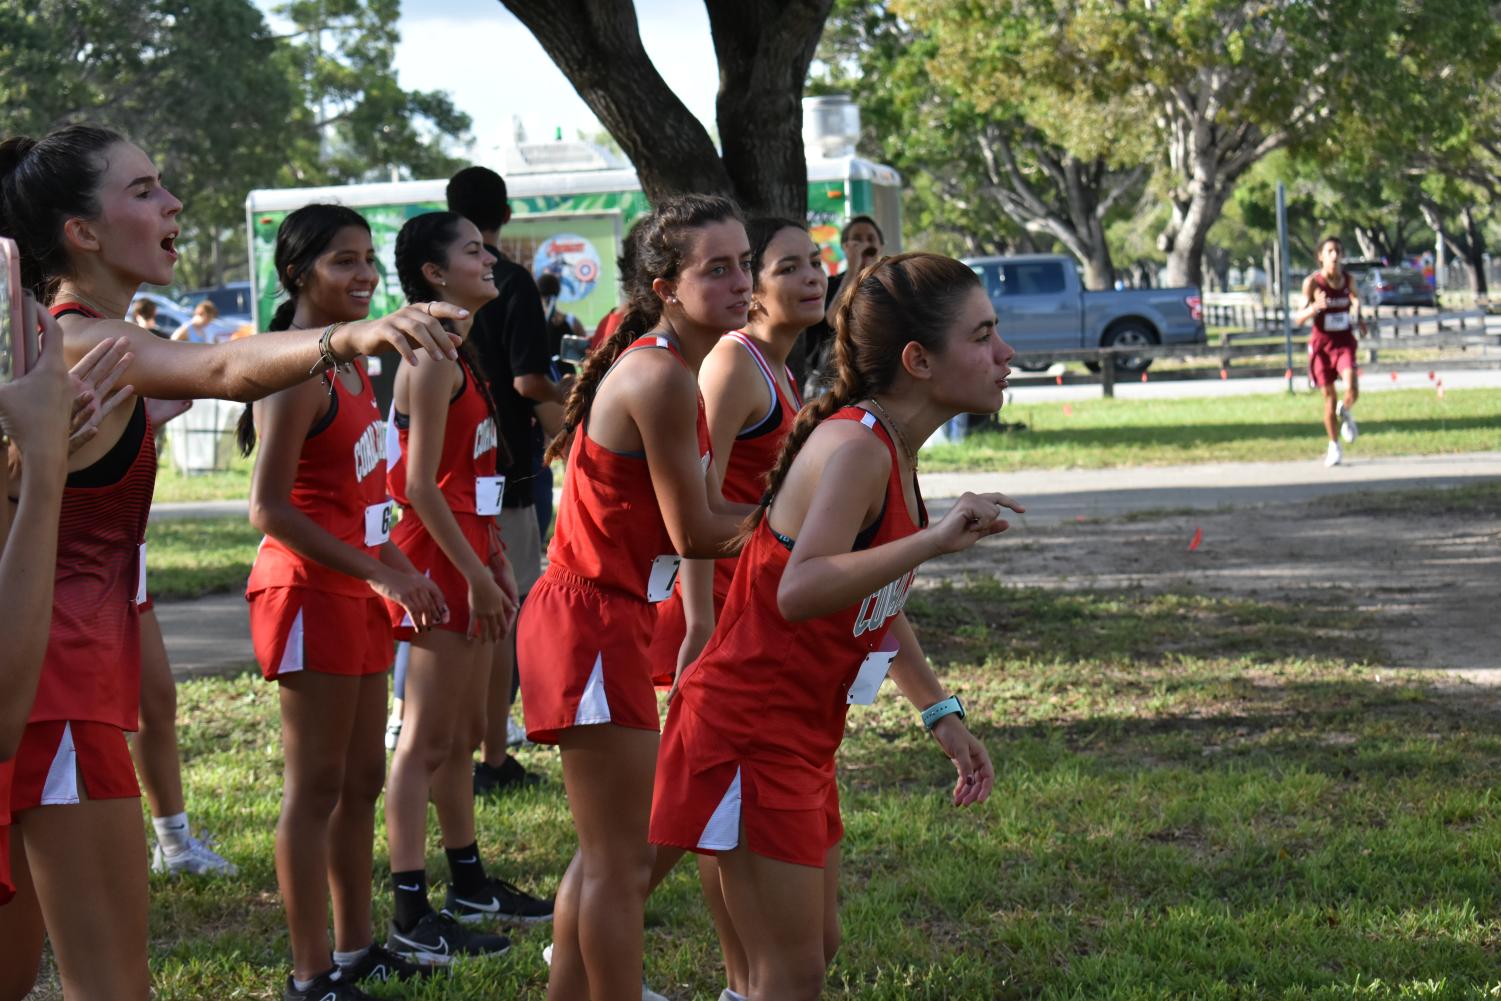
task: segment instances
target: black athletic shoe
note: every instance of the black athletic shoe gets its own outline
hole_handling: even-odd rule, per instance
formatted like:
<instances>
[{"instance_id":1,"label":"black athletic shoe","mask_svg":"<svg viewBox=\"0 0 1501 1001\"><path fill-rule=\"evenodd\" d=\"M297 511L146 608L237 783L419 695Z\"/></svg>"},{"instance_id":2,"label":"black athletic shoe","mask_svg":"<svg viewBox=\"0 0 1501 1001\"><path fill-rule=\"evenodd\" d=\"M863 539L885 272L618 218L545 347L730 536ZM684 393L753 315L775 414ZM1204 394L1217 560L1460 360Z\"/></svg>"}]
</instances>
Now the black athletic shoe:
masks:
<instances>
[{"instance_id":1,"label":"black athletic shoe","mask_svg":"<svg viewBox=\"0 0 1501 1001\"><path fill-rule=\"evenodd\" d=\"M505 761L499 766L491 766L481 762L476 763L474 769L474 793L478 796L496 795L518 790L536 787L544 783L542 776L527 771L514 756L507 755Z\"/></svg>"},{"instance_id":2,"label":"black athletic shoe","mask_svg":"<svg viewBox=\"0 0 1501 1001\"><path fill-rule=\"evenodd\" d=\"M392 980L408 980L430 976L433 971L432 967L412 962L400 956L378 943L373 943L358 961L342 969L342 979L358 982L386 982Z\"/></svg>"},{"instance_id":3,"label":"black athletic shoe","mask_svg":"<svg viewBox=\"0 0 1501 1001\"><path fill-rule=\"evenodd\" d=\"M511 944L509 939L502 935L473 932L465 928L446 912L430 912L422 917L409 932L401 932L392 922L386 948L407 959L425 965L446 966L459 956L501 955L508 951Z\"/></svg>"},{"instance_id":4,"label":"black athletic shoe","mask_svg":"<svg viewBox=\"0 0 1501 1001\"><path fill-rule=\"evenodd\" d=\"M554 904L552 898L537 898L502 880L490 876L478 891L460 895L450 886L445 899L444 911L451 914L459 921L467 923L495 920L526 924L550 921L553 915Z\"/></svg>"},{"instance_id":5,"label":"black athletic shoe","mask_svg":"<svg viewBox=\"0 0 1501 1001\"><path fill-rule=\"evenodd\" d=\"M341 975L338 979L333 979L334 969L315 978L306 990L300 991L296 989L292 977L288 976L283 997L285 1001L378 1001L358 988L352 980Z\"/></svg>"}]
</instances>

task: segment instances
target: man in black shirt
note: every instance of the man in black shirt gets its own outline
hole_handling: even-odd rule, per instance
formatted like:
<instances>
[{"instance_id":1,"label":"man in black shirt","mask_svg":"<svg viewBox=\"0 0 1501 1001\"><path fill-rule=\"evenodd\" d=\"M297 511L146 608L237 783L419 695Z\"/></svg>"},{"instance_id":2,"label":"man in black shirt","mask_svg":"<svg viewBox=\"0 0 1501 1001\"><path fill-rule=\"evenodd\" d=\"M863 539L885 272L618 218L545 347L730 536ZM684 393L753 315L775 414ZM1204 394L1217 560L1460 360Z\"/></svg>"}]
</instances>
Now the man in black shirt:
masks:
<instances>
[{"instance_id":1,"label":"man in black shirt","mask_svg":"<svg viewBox=\"0 0 1501 1001\"><path fill-rule=\"evenodd\" d=\"M503 256L498 248L500 228L511 218L505 181L489 168L475 166L461 170L450 179L446 191L449 210L468 218L479 230L488 251L498 259L493 270L498 296L476 313L470 333L497 410L498 432L510 452L510 465L498 471L506 477L499 524L522 599L540 576L541 536L534 505L534 482L542 465L538 422L546 432L559 426L564 393L550 378L551 362L545 318L537 286L529 270ZM509 715L517 657L514 628L511 636L497 643L489 690L483 760L475 766L475 793L485 794L535 783L539 778L528 773L507 750Z\"/></svg>"}]
</instances>

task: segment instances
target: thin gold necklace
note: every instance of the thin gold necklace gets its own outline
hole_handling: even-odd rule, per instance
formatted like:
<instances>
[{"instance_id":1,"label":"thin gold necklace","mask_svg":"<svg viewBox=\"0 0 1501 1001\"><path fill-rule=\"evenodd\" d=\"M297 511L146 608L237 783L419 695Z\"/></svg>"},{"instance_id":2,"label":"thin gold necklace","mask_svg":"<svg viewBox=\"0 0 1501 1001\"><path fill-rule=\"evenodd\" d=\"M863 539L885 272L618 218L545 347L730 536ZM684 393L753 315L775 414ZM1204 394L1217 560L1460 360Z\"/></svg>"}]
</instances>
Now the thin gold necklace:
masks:
<instances>
[{"instance_id":1,"label":"thin gold necklace","mask_svg":"<svg viewBox=\"0 0 1501 1001\"><path fill-rule=\"evenodd\" d=\"M90 308L102 318L113 318L109 310L105 309L72 288L58 290L58 297L74 300Z\"/></svg>"},{"instance_id":2,"label":"thin gold necklace","mask_svg":"<svg viewBox=\"0 0 1501 1001\"><path fill-rule=\"evenodd\" d=\"M902 429L881 403L872 395L869 400L879 411L880 415L895 433L912 466L914 472L918 471L918 458L916 453L911 447Z\"/></svg>"}]
</instances>

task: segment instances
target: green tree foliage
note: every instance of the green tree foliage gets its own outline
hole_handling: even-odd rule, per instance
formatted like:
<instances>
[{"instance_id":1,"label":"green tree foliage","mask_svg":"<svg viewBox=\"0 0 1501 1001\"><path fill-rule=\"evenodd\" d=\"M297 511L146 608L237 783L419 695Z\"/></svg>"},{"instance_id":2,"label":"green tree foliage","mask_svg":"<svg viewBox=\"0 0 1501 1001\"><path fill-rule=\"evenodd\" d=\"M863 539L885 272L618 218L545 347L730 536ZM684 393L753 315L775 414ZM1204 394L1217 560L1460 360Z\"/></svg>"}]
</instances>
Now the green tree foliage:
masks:
<instances>
[{"instance_id":1,"label":"green tree foliage","mask_svg":"<svg viewBox=\"0 0 1501 1001\"><path fill-rule=\"evenodd\" d=\"M971 253L1049 249L1056 243L1079 259L1091 288L1109 287L1115 275L1106 234L1109 216L1120 215L1145 178L1142 132L1135 147L1118 133L1107 139L1103 121L1094 120L1094 140L1067 147L1055 126L1056 102L1029 86L1013 58L996 51L970 65L963 81L932 72L941 55L937 39L900 14L902 3L839 0L820 49L821 66L813 81L818 91L850 91L862 109L862 146L869 155L893 164L908 179L907 219L930 245ZM1094 105L1077 95L1064 95L1079 123L1094 115Z\"/></svg>"},{"instance_id":2,"label":"green tree foliage","mask_svg":"<svg viewBox=\"0 0 1501 1001\"><path fill-rule=\"evenodd\" d=\"M16 0L0 4L0 132L38 134L67 121L88 120L112 126L152 154L170 187L185 203L179 282L186 286L216 283L244 263L243 200L253 187L347 182L365 178L440 174L454 164L444 151L444 141L461 136L470 124L443 94L402 91L393 72L397 0L306 0L288 5L283 15L294 25L291 36L275 37L252 0Z\"/></svg>"}]
</instances>

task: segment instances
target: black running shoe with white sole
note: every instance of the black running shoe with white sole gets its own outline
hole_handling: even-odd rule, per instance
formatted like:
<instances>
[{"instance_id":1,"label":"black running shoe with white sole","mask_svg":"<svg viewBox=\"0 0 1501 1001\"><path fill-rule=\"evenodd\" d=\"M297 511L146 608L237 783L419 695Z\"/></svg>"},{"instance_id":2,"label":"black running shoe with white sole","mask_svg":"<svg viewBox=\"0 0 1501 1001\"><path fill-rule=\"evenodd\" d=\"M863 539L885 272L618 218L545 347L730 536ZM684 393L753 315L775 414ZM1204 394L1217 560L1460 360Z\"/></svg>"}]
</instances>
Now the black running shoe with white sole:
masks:
<instances>
[{"instance_id":1,"label":"black running shoe with white sole","mask_svg":"<svg viewBox=\"0 0 1501 1001\"><path fill-rule=\"evenodd\" d=\"M348 966L342 968L342 979L358 982L385 982L393 980L405 981L429 976L433 971L433 967L412 962L400 956L378 943L373 943L361 958Z\"/></svg>"},{"instance_id":2,"label":"black running shoe with white sole","mask_svg":"<svg viewBox=\"0 0 1501 1001\"><path fill-rule=\"evenodd\" d=\"M509 950L511 943L505 936L471 931L463 926L446 912L427 912L408 932L402 932L392 923L389 928L389 936L385 947L400 956L420 964L436 966L447 966L456 958L463 956L501 955Z\"/></svg>"},{"instance_id":3,"label":"black running shoe with white sole","mask_svg":"<svg viewBox=\"0 0 1501 1001\"><path fill-rule=\"evenodd\" d=\"M472 923L494 920L525 924L544 922L552 919L554 906L553 898L539 898L526 893L508 882L490 876L479 890L461 895L450 886L445 899L444 910L461 922Z\"/></svg>"},{"instance_id":4,"label":"black running shoe with white sole","mask_svg":"<svg viewBox=\"0 0 1501 1001\"><path fill-rule=\"evenodd\" d=\"M292 978L288 976L283 996L284 1001L378 1001L374 997L358 989L353 981L341 975L334 980L335 970L330 970L314 979L306 990L297 990Z\"/></svg>"}]
</instances>

